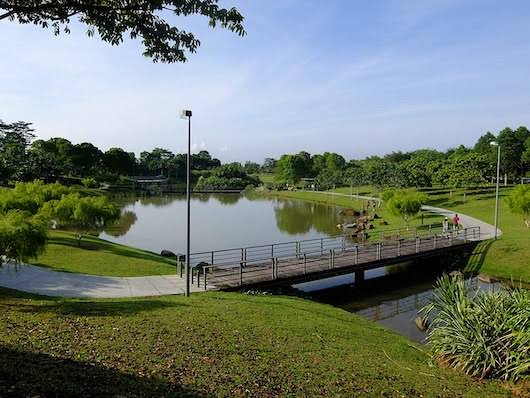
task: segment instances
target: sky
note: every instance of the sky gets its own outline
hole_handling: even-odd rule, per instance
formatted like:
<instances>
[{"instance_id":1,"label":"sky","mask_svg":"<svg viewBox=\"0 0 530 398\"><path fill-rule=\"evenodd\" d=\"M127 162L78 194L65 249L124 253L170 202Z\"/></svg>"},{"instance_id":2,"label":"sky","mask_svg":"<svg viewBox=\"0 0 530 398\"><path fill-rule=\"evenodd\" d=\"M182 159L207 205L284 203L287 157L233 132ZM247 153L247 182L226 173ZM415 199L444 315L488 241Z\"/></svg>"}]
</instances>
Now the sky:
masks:
<instances>
[{"instance_id":1,"label":"sky","mask_svg":"<svg viewBox=\"0 0 530 398\"><path fill-rule=\"evenodd\" d=\"M137 153L159 147L184 153L187 143L187 123L179 118L179 109L192 109L192 146L194 151L205 149L223 161L257 161L303 150L311 153L338 152L350 159L429 147L442 150L462 144L470 146L486 131L496 132L507 126L530 125L530 1L452 0L220 0L222 6L236 6L245 17L246 36L242 38L229 31L208 28L206 19L198 17L175 20L177 26L193 31L203 44L186 64L157 64L142 56L142 42L129 40L116 47L85 35L85 26L75 23L71 35L54 36L52 31L0 20L0 118L5 122L22 120L33 122L38 138L65 137L74 143L91 142L104 151L113 146Z\"/></svg>"}]
</instances>

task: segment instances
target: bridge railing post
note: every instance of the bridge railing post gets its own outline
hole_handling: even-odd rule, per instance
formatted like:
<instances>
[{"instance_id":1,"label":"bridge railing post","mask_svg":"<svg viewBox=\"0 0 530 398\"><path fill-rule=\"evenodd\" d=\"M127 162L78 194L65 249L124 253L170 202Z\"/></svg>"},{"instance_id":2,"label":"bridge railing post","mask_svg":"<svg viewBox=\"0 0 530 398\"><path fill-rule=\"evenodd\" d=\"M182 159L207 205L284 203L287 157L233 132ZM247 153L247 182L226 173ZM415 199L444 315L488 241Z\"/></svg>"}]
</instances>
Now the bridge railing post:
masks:
<instances>
[{"instance_id":1,"label":"bridge railing post","mask_svg":"<svg viewBox=\"0 0 530 398\"><path fill-rule=\"evenodd\" d=\"M418 237L416 237L416 253L419 253L419 248L420 238Z\"/></svg>"},{"instance_id":2,"label":"bridge railing post","mask_svg":"<svg viewBox=\"0 0 530 398\"><path fill-rule=\"evenodd\" d=\"M307 256L305 252L303 255L304 275L307 273Z\"/></svg>"},{"instance_id":3,"label":"bridge railing post","mask_svg":"<svg viewBox=\"0 0 530 398\"><path fill-rule=\"evenodd\" d=\"M275 279L279 278L278 277L278 267L279 269L278 265L279 261L278 263L278 257L276 257L275 260Z\"/></svg>"},{"instance_id":4,"label":"bridge railing post","mask_svg":"<svg viewBox=\"0 0 530 398\"><path fill-rule=\"evenodd\" d=\"M214 263L214 253L212 250L211 255L211 264L213 267Z\"/></svg>"},{"instance_id":5,"label":"bridge railing post","mask_svg":"<svg viewBox=\"0 0 530 398\"><path fill-rule=\"evenodd\" d=\"M207 290L207 269L205 268L203 268L204 284L204 290Z\"/></svg>"},{"instance_id":6,"label":"bridge railing post","mask_svg":"<svg viewBox=\"0 0 530 398\"><path fill-rule=\"evenodd\" d=\"M435 249L437 248L437 237L435 233L433 241L434 250Z\"/></svg>"},{"instance_id":7,"label":"bridge railing post","mask_svg":"<svg viewBox=\"0 0 530 398\"><path fill-rule=\"evenodd\" d=\"M321 238L320 243L321 251L321 255L323 255L324 248L323 239L324 238Z\"/></svg>"},{"instance_id":8,"label":"bridge railing post","mask_svg":"<svg viewBox=\"0 0 530 398\"><path fill-rule=\"evenodd\" d=\"M433 237L432 236L432 224L429 224L429 238Z\"/></svg>"},{"instance_id":9,"label":"bridge railing post","mask_svg":"<svg viewBox=\"0 0 530 398\"><path fill-rule=\"evenodd\" d=\"M239 272L239 285L242 286L243 284L243 262L240 263Z\"/></svg>"},{"instance_id":10,"label":"bridge railing post","mask_svg":"<svg viewBox=\"0 0 530 398\"><path fill-rule=\"evenodd\" d=\"M275 278L275 260L273 256L271 263L271 268L272 272L271 279L274 280Z\"/></svg>"},{"instance_id":11,"label":"bridge railing post","mask_svg":"<svg viewBox=\"0 0 530 398\"><path fill-rule=\"evenodd\" d=\"M354 259L355 265L358 265L359 261L359 250L358 245L355 245L355 261Z\"/></svg>"},{"instance_id":12,"label":"bridge railing post","mask_svg":"<svg viewBox=\"0 0 530 398\"><path fill-rule=\"evenodd\" d=\"M341 243L342 247L342 252L346 251L345 250L346 243L345 241L345 237L343 234Z\"/></svg>"},{"instance_id":13,"label":"bridge railing post","mask_svg":"<svg viewBox=\"0 0 530 398\"><path fill-rule=\"evenodd\" d=\"M397 244L397 256L400 257L401 255L401 241L398 237Z\"/></svg>"}]
</instances>

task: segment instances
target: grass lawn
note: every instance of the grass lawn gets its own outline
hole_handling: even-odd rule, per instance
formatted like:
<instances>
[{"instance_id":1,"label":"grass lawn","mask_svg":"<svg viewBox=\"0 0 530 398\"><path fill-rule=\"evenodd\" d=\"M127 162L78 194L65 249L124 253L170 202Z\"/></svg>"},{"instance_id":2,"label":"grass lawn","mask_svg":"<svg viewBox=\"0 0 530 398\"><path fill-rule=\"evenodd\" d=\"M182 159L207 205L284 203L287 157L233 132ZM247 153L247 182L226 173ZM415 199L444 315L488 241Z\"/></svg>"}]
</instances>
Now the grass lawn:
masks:
<instances>
[{"instance_id":1,"label":"grass lawn","mask_svg":"<svg viewBox=\"0 0 530 398\"><path fill-rule=\"evenodd\" d=\"M50 239L44 253L35 260L32 264L54 269L58 271L75 272L95 275L118 276L124 277L137 276L174 274L176 270L174 260L165 258L150 252L110 242L91 236L83 237L80 247L73 233L62 231L50 231Z\"/></svg>"},{"instance_id":2,"label":"grass lawn","mask_svg":"<svg viewBox=\"0 0 530 398\"><path fill-rule=\"evenodd\" d=\"M0 396L116 396L271 397L275 396L376 397L510 397L515 392L520 396L530 395L530 385L522 383L516 385L491 381L477 381L451 370L429 366L425 349L380 326L337 308L301 299L277 296L250 296L237 293L203 293L187 298L181 296L135 299L91 300L46 298L0 289Z\"/></svg>"},{"instance_id":3,"label":"grass lawn","mask_svg":"<svg viewBox=\"0 0 530 398\"><path fill-rule=\"evenodd\" d=\"M505 197L510 190L502 190L499 211L499 227L503 233L496 242L485 242L480 249L484 249L479 262L474 261L470 266L476 271L493 276L530 283L530 231L523 222L522 216L511 213L505 201ZM468 193L464 202L463 191L457 191L450 197L446 194L433 197L431 201L433 205L450 209L466 214L490 223L494 224L495 195L494 191L472 195Z\"/></svg>"}]
</instances>

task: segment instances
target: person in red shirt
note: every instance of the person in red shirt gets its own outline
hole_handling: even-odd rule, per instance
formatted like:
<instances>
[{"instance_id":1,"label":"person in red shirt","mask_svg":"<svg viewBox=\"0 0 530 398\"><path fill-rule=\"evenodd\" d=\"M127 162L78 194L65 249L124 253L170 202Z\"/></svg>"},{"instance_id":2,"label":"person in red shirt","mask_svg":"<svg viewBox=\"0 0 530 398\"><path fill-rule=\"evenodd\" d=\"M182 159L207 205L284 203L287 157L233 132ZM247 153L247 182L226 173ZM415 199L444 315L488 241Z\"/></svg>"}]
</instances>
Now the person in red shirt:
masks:
<instances>
[{"instance_id":1,"label":"person in red shirt","mask_svg":"<svg viewBox=\"0 0 530 398\"><path fill-rule=\"evenodd\" d=\"M452 219L453 229L454 231L458 231L459 227L460 221L458 214L455 214L453 218Z\"/></svg>"}]
</instances>

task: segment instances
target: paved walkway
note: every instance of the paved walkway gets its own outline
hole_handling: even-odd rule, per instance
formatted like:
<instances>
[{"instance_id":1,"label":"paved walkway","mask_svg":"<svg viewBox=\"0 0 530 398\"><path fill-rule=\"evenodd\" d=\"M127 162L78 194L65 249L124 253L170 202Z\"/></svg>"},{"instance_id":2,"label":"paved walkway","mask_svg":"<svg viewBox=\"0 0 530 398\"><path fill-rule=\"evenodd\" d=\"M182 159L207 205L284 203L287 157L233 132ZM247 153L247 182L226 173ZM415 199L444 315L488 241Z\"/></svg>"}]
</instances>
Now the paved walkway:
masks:
<instances>
[{"instance_id":1,"label":"paved walkway","mask_svg":"<svg viewBox=\"0 0 530 398\"><path fill-rule=\"evenodd\" d=\"M0 286L27 292L49 296L72 297L101 298L134 297L156 296L174 294L183 294L185 287L185 279L177 275L134 277L111 277L62 272L31 265L17 265L10 264L0 267ZM205 290L201 287L197 288L195 284L191 289L192 292ZM215 288L210 285L210 289Z\"/></svg>"},{"instance_id":2,"label":"paved walkway","mask_svg":"<svg viewBox=\"0 0 530 398\"><path fill-rule=\"evenodd\" d=\"M177 275L134 277L113 277L97 276L73 273L60 272L45 268L29 265L17 265L10 264L0 267L0 286L31 293L49 296L93 298L142 297L175 294L184 294L185 280ZM494 226L472 217L463 214L459 214L463 226L468 227L480 226L481 232L481 240L489 239L494 237ZM455 213L450 210L428 206L423 206L423 210L451 218ZM204 291L204 289L193 286L191 292ZM332 195L352 197L351 195L336 193L327 193ZM379 198L361 197L358 198L375 200ZM213 286L208 286L209 291L216 288ZM503 233L498 229L498 236Z\"/></svg>"}]
</instances>

